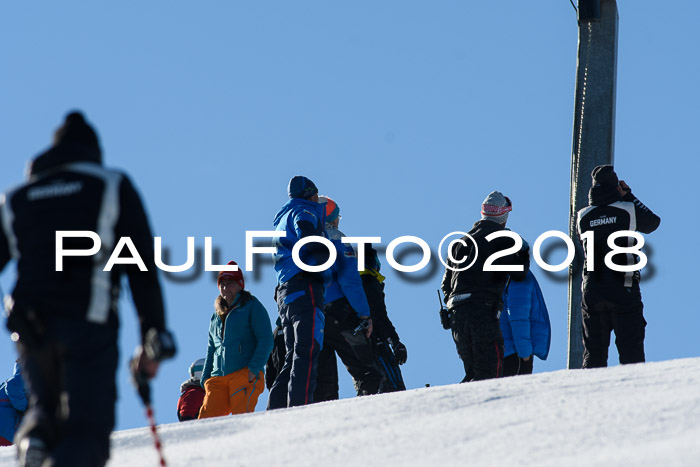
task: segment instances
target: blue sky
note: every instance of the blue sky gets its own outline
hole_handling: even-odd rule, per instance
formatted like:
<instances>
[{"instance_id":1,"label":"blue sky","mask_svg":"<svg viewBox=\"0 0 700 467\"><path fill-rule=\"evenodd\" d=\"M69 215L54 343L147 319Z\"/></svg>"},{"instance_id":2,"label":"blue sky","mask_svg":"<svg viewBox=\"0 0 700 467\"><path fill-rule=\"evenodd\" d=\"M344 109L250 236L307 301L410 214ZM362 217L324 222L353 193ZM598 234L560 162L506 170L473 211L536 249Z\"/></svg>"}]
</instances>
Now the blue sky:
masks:
<instances>
[{"instance_id":1,"label":"blue sky","mask_svg":"<svg viewBox=\"0 0 700 467\"><path fill-rule=\"evenodd\" d=\"M577 34L575 11L567 0L545 0L537 2L313 2L218 3L162 2L81 5L74 1L0 6L1 57L0 190L21 182L26 161L46 148L67 110L81 108L100 133L106 165L128 170L144 198L155 234L173 251L172 263L185 262L185 237L193 235L201 248L207 235L221 251L221 259L243 261L246 230L271 230L273 216L285 201L288 178L304 173L341 206L341 230L352 236L382 236L382 245L403 234L424 238L434 250L447 232L468 229L478 218L481 201L491 190L500 190L514 200L509 225L532 243L545 230L567 231ZM660 360L699 355L700 316L690 294L696 277L694 235L699 226L690 194L700 167L697 140L700 67L695 23L700 7L687 0L662 9L657 1L620 2L615 163L620 178L626 180L637 196L663 219L658 231L648 236L653 270L642 283L647 329L647 359ZM400 277L382 258L387 278L388 310L410 355L403 374L409 388L458 382L463 369L450 335L439 326L436 294L443 267ZM158 421L174 422L176 401L190 362L205 354L207 326L217 292L211 273L183 284L163 277L169 324L179 340L179 357L165 364L154 385ZM549 308L554 332L549 360L535 362L535 372L566 368L567 320L566 271L549 275L535 266ZM125 370L138 330L132 305L123 299L119 382L118 429L145 425L146 421ZM274 320L274 272L265 262L256 275L246 274L248 287L264 304ZM9 376L15 355L4 326L0 333L0 367ZM10 290L14 281L14 264L0 274L3 290ZM341 369L342 396L353 396L349 378ZM561 251L552 256L553 263L564 259Z\"/></svg>"}]
</instances>

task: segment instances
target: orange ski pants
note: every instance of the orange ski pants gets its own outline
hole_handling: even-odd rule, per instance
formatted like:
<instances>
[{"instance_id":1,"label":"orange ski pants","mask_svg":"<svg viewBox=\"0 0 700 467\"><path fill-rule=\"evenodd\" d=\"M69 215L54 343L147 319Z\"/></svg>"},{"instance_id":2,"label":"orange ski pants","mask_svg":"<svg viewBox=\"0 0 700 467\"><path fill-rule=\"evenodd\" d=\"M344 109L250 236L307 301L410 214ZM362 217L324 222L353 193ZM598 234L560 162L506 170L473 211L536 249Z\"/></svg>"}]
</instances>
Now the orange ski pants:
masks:
<instances>
[{"instance_id":1,"label":"orange ski pants","mask_svg":"<svg viewBox=\"0 0 700 467\"><path fill-rule=\"evenodd\" d=\"M224 376L211 377L205 381L205 395L198 419L236 414L240 414L254 411L259 397L264 387L264 376L262 370L252 382L248 382L248 367Z\"/></svg>"}]
</instances>

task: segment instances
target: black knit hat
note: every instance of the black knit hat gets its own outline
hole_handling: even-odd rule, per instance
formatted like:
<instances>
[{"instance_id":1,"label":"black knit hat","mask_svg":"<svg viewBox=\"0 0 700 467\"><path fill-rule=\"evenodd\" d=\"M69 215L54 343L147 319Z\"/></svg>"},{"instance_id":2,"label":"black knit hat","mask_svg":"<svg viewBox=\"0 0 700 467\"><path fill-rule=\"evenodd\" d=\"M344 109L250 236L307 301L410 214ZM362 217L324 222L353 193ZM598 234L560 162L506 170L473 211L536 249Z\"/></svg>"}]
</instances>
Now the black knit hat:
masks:
<instances>
[{"instance_id":1,"label":"black knit hat","mask_svg":"<svg viewBox=\"0 0 700 467\"><path fill-rule=\"evenodd\" d=\"M600 185L606 187L617 187L619 181L617 176L612 165L599 165L593 169L592 173L591 173L593 185Z\"/></svg>"},{"instance_id":2,"label":"black knit hat","mask_svg":"<svg viewBox=\"0 0 700 467\"><path fill-rule=\"evenodd\" d=\"M92 127L86 123L84 116L79 111L72 111L66 116L64 124L58 128L54 134L54 146L73 143L84 145L96 150L101 154L98 138Z\"/></svg>"},{"instance_id":3,"label":"black knit hat","mask_svg":"<svg viewBox=\"0 0 700 467\"><path fill-rule=\"evenodd\" d=\"M303 176L297 175L290 180L288 187L288 194L290 198L295 198L308 199L319 192L316 186L310 179Z\"/></svg>"}]
</instances>

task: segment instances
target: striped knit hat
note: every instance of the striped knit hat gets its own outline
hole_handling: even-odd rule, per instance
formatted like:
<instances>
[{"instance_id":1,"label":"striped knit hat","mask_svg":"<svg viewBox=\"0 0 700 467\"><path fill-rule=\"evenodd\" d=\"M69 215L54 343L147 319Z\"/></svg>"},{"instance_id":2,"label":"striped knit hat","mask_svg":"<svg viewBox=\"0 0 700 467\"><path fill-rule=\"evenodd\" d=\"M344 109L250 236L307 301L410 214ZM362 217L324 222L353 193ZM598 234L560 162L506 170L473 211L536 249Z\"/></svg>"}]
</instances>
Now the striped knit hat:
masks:
<instances>
[{"instance_id":1,"label":"striped knit hat","mask_svg":"<svg viewBox=\"0 0 700 467\"><path fill-rule=\"evenodd\" d=\"M318 197L318 203L325 204L325 211L326 215L325 222L330 223L334 222L335 220L339 218L339 207L335 201L329 197L322 195Z\"/></svg>"},{"instance_id":2,"label":"striped knit hat","mask_svg":"<svg viewBox=\"0 0 700 467\"><path fill-rule=\"evenodd\" d=\"M489 220L501 224L505 224L508 218L508 214L512 209L512 205L510 199L502 194L501 192L493 191L486 198L482 204L481 211L481 219Z\"/></svg>"}]
</instances>

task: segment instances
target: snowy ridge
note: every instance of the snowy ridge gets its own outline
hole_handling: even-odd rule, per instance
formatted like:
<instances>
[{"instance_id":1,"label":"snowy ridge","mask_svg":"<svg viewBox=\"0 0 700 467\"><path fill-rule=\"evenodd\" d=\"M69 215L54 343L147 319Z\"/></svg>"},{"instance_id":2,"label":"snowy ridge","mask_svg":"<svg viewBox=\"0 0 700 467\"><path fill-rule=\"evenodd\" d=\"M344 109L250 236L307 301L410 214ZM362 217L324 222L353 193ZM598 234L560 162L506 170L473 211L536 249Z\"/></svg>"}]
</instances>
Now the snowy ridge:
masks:
<instances>
[{"instance_id":1,"label":"snowy ridge","mask_svg":"<svg viewBox=\"0 0 700 467\"><path fill-rule=\"evenodd\" d=\"M379 466L508 465L567 466L577 465L672 466L700 465L700 358L694 358L584 371L561 371L467 384L417 389L400 393L349 399L292 409L159 426L169 466L258 466L291 465L300 466L375 465ZM156 466L158 459L147 427L113 433L111 466ZM4 465L15 455L12 448L0 448L0 465Z\"/></svg>"}]
</instances>

